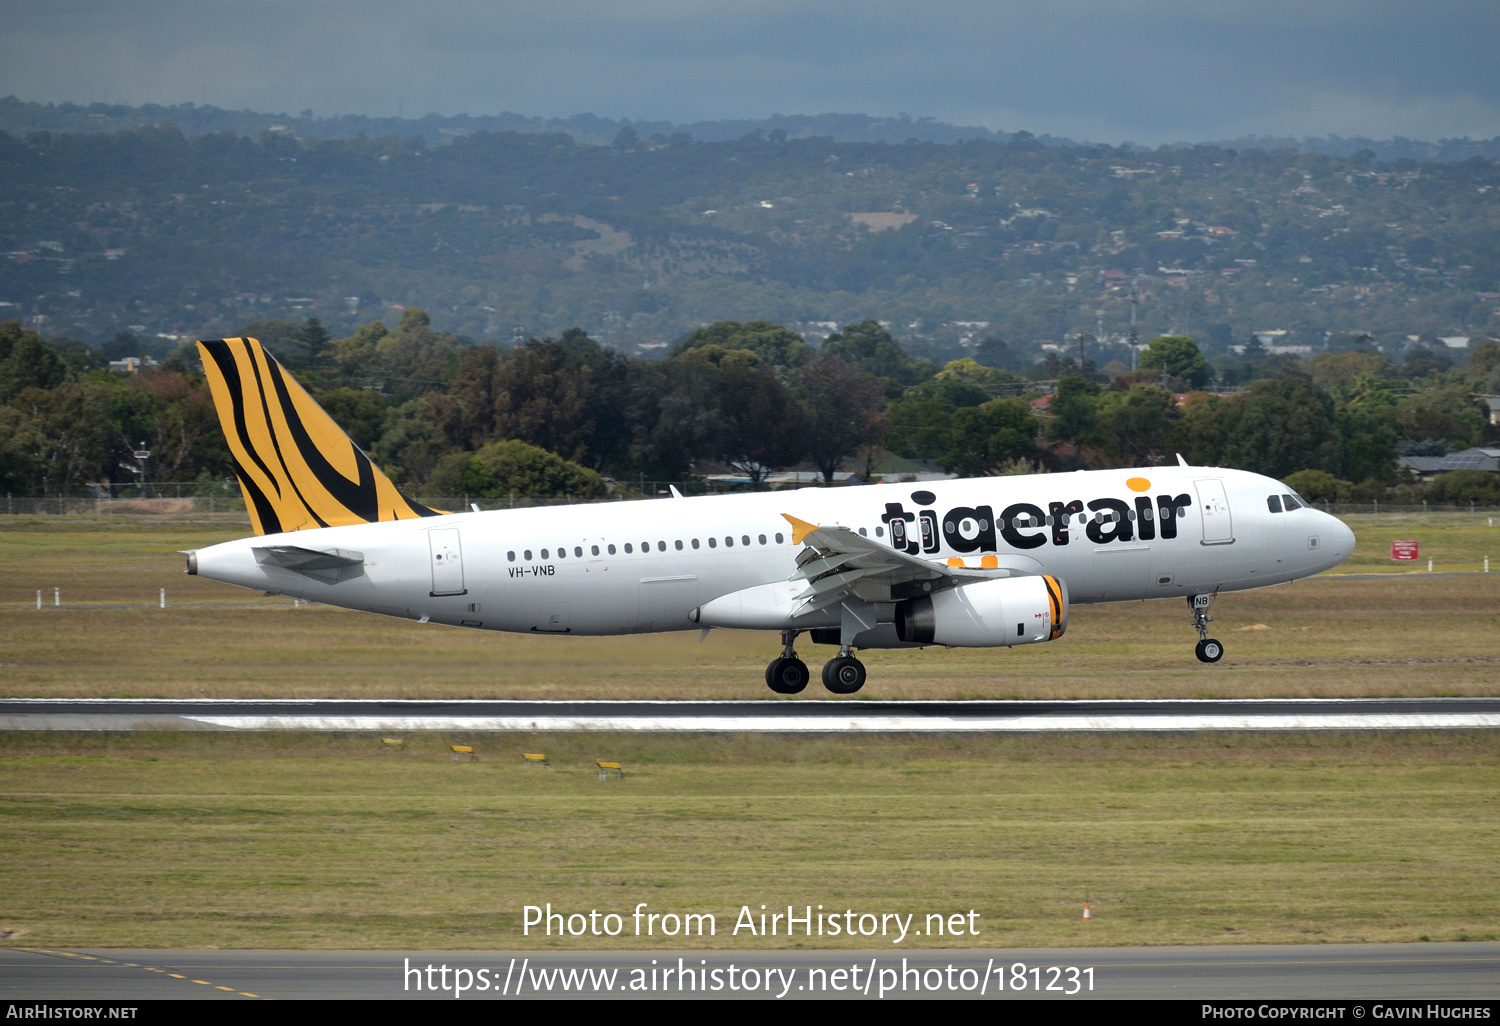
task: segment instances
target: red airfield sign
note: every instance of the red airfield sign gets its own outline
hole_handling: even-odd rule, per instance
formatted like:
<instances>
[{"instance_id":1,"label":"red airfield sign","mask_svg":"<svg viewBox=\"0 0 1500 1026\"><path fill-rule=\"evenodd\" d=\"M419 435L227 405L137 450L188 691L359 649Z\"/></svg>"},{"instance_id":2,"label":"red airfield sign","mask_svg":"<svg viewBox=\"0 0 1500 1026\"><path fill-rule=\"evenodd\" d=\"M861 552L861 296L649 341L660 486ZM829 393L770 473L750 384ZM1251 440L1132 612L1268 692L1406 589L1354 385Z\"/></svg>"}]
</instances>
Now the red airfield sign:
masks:
<instances>
[{"instance_id":1,"label":"red airfield sign","mask_svg":"<svg viewBox=\"0 0 1500 1026\"><path fill-rule=\"evenodd\" d=\"M1395 561L1414 561L1418 559L1419 542L1415 540L1394 540L1391 547L1391 559Z\"/></svg>"}]
</instances>

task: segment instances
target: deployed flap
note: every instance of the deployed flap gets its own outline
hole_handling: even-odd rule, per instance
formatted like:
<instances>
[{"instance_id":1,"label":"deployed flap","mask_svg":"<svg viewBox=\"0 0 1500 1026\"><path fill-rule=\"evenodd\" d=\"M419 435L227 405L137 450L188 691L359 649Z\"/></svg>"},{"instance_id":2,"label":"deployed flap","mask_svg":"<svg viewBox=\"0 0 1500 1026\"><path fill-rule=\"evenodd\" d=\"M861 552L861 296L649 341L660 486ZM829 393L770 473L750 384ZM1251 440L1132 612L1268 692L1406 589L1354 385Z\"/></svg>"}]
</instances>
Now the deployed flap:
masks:
<instances>
[{"instance_id":1,"label":"deployed flap","mask_svg":"<svg viewBox=\"0 0 1500 1026\"><path fill-rule=\"evenodd\" d=\"M1039 574L1042 566L1036 560L1022 556L993 557L994 567L976 568L943 565L908 554L843 526L819 526L783 513L793 529L793 541L806 547L797 555L798 568L790 579L807 581L796 615L837 604L852 595L864 601L892 601L891 589L914 582L959 582Z\"/></svg>"},{"instance_id":2,"label":"deployed flap","mask_svg":"<svg viewBox=\"0 0 1500 1026\"><path fill-rule=\"evenodd\" d=\"M404 496L306 392L254 338L199 341L204 369L256 534L270 534L313 528L414 518L438 513Z\"/></svg>"},{"instance_id":3,"label":"deployed flap","mask_svg":"<svg viewBox=\"0 0 1500 1026\"><path fill-rule=\"evenodd\" d=\"M321 551L297 546L280 545L256 547L252 550L258 564L273 566L331 582L335 582L357 576L362 570L364 562L364 553L342 550Z\"/></svg>"}]
</instances>

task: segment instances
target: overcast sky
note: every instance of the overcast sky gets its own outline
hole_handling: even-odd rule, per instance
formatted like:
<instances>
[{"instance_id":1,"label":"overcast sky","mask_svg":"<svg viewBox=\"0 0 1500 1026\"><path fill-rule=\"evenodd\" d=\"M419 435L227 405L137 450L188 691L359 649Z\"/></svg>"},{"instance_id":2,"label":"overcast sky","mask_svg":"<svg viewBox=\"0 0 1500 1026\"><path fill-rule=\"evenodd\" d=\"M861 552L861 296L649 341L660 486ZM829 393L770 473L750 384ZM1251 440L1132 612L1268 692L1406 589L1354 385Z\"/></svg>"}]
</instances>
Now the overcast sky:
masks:
<instances>
[{"instance_id":1,"label":"overcast sky","mask_svg":"<svg viewBox=\"0 0 1500 1026\"><path fill-rule=\"evenodd\" d=\"M195 102L265 111L417 116L425 112L559 116L581 113L675 122L829 112L931 116L945 121L1118 143L1224 139L1248 134L1443 137L1500 135L1500 4L1490 0L1132 0L846 0L527 0L257 0L0 0L0 93L36 101Z\"/></svg>"}]
</instances>

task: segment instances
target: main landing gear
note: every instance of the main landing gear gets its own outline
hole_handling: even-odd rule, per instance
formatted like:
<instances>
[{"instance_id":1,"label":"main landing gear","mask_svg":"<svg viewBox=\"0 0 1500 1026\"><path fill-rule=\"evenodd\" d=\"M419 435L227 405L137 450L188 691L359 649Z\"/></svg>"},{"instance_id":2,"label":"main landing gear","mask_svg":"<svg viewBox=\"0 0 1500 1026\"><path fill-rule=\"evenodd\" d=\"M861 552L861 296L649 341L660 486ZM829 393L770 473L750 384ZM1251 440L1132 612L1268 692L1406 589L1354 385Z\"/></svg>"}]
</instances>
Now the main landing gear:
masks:
<instances>
[{"instance_id":1,"label":"main landing gear","mask_svg":"<svg viewBox=\"0 0 1500 1026\"><path fill-rule=\"evenodd\" d=\"M766 684L777 694L797 694L804 690L810 679L810 673L805 663L796 656L793 646L798 631L782 631L783 651L781 656L771 661L766 668ZM837 656L826 663L822 672L823 685L832 693L842 695L854 694L862 688L866 679L866 668L845 646Z\"/></svg>"},{"instance_id":2,"label":"main landing gear","mask_svg":"<svg viewBox=\"0 0 1500 1026\"><path fill-rule=\"evenodd\" d=\"M1207 613L1215 596L1211 594L1190 596L1188 602L1193 611L1193 626L1201 637L1195 648L1195 654L1199 661L1206 663L1216 663L1223 657L1223 647L1220 641L1208 637L1208 623L1215 619Z\"/></svg>"},{"instance_id":3,"label":"main landing gear","mask_svg":"<svg viewBox=\"0 0 1500 1026\"><path fill-rule=\"evenodd\" d=\"M805 663L796 656L793 645L797 632L788 630L781 632L784 648L781 656L771 661L766 668L765 681L772 691L779 694L796 694L804 690L810 680L810 673Z\"/></svg>"}]
</instances>

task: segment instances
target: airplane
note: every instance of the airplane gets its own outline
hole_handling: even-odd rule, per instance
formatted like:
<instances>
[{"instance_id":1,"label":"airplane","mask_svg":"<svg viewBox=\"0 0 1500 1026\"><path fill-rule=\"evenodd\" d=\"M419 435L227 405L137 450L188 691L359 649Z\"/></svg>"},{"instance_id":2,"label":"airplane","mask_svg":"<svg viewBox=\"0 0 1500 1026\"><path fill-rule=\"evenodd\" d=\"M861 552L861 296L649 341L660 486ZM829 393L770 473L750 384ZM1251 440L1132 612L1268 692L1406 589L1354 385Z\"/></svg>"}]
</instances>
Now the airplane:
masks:
<instances>
[{"instance_id":1,"label":"airplane","mask_svg":"<svg viewBox=\"0 0 1500 1026\"><path fill-rule=\"evenodd\" d=\"M1186 597L1202 663L1218 663L1225 649L1208 631L1210 605L1219 594L1291 582L1335 567L1352 553L1352 530L1272 478L1233 469L1177 465L710 496L661 499L451 513L431 509L402 494L257 340L238 337L197 343L256 535L187 552L187 573L242 587L425 623L530 634L596 636L726 628L780 632L782 650L766 667L765 682L776 694L798 694L811 677L793 645L800 635L838 650L821 671L825 689L841 696L859 692L867 678L858 650L925 647L1011 647L1055 641L1066 632L1071 604Z\"/></svg>"}]
</instances>

